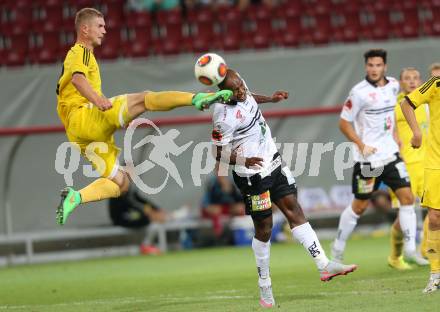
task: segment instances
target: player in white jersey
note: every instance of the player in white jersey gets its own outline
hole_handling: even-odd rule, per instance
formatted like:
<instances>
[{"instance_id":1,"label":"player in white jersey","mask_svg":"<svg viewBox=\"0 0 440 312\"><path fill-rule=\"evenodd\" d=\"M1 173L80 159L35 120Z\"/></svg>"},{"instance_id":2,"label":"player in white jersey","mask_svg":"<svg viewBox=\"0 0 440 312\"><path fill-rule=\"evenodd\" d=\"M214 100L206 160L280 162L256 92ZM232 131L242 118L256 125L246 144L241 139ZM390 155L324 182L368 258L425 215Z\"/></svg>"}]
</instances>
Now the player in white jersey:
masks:
<instances>
[{"instance_id":1,"label":"player in white jersey","mask_svg":"<svg viewBox=\"0 0 440 312\"><path fill-rule=\"evenodd\" d=\"M344 265L328 260L314 231L306 219L296 197L297 191L294 179L288 167L284 166L271 135L271 131L266 122L259 108L257 103L276 102L288 98L288 93L279 90L271 97L252 94L242 79L235 71L228 69L225 80L219 85L220 89L233 91L233 102L226 104L214 103L212 142L216 147L216 156L221 168L230 164L234 165L233 174L234 180L243 195L246 207L246 213L251 215L254 223L255 233L252 243L252 248L255 256L259 278L258 282L260 290L260 305L264 307L272 307L275 303L272 292L269 268L270 252L270 241L272 226L272 203L276 204L288 220L294 238L301 243L316 263L322 281L328 281L338 275L344 275L355 270L357 265Z\"/></svg>"},{"instance_id":2,"label":"player in white jersey","mask_svg":"<svg viewBox=\"0 0 440 312\"><path fill-rule=\"evenodd\" d=\"M342 261L347 240L354 229L360 216L365 212L372 194L378 187L382 181L394 191L401 205L396 223L401 228L404 238L404 252L407 260L417 263L422 260L416 251L416 217L414 209L414 197L411 191L409 178L404 163L399 154L399 148L394 137L395 118L394 109L399 89L399 83L395 78L385 76L387 51L380 49L367 51L364 55L365 62L366 78L353 87L341 113L339 125L341 131L348 139L354 143L353 156L355 162L352 179L352 189L354 196L354 200L342 213L339 221L338 234L332 245L332 254L333 260Z\"/></svg>"}]
</instances>

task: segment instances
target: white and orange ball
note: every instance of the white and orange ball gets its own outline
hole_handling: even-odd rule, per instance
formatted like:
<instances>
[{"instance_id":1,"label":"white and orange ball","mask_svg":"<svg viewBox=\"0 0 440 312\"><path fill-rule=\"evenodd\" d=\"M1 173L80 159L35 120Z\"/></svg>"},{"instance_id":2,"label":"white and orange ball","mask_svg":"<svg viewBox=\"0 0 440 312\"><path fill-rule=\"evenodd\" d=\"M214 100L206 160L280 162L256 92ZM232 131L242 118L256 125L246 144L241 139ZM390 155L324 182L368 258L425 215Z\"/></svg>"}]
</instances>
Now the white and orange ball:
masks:
<instances>
[{"instance_id":1,"label":"white and orange ball","mask_svg":"<svg viewBox=\"0 0 440 312\"><path fill-rule=\"evenodd\" d=\"M224 79L226 75L227 71L227 65L222 57L214 53L207 53L198 58L195 65L195 76L199 82L205 85L210 86L215 86L221 83Z\"/></svg>"}]
</instances>

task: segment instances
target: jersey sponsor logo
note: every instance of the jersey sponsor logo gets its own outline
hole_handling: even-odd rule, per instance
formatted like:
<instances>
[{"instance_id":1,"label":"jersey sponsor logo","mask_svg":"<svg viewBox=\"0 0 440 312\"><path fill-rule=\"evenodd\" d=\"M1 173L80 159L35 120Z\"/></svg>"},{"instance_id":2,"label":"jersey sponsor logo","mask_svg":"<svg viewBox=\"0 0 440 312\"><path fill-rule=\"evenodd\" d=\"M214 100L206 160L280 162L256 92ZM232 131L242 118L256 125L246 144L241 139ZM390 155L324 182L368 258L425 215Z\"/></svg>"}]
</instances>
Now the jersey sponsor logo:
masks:
<instances>
[{"instance_id":1,"label":"jersey sponsor logo","mask_svg":"<svg viewBox=\"0 0 440 312\"><path fill-rule=\"evenodd\" d=\"M260 211L262 211L270 209L271 207L270 191L269 190L259 195L250 195L250 198L251 208L253 212Z\"/></svg>"},{"instance_id":2,"label":"jersey sponsor logo","mask_svg":"<svg viewBox=\"0 0 440 312\"><path fill-rule=\"evenodd\" d=\"M260 121L259 124L261 132L260 143L261 145L264 142L266 137L265 138L266 130L266 123L264 121Z\"/></svg>"},{"instance_id":3,"label":"jersey sponsor logo","mask_svg":"<svg viewBox=\"0 0 440 312\"><path fill-rule=\"evenodd\" d=\"M377 93L373 92L374 93L369 93L368 95L371 99L373 102L377 102Z\"/></svg>"},{"instance_id":4,"label":"jersey sponsor logo","mask_svg":"<svg viewBox=\"0 0 440 312\"><path fill-rule=\"evenodd\" d=\"M241 113L241 111L239 110L237 110L236 115L236 119L240 120L241 123L245 121L245 119Z\"/></svg>"},{"instance_id":5,"label":"jersey sponsor logo","mask_svg":"<svg viewBox=\"0 0 440 312\"><path fill-rule=\"evenodd\" d=\"M392 125L392 120L390 116L389 115L386 119L385 117L384 126L384 130L386 131L391 129Z\"/></svg>"},{"instance_id":6,"label":"jersey sponsor logo","mask_svg":"<svg viewBox=\"0 0 440 312\"><path fill-rule=\"evenodd\" d=\"M212 139L216 141L222 141L223 135L222 137L222 133L219 130L215 129L212 132Z\"/></svg>"},{"instance_id":7,"label":"jersey sponsor logo","mask_svg":"<svg viewBox=\"0 0 440 312\"><path fill-rule=\"evenodd\" d=\"M315 258L319 255L321 254L321 253L318 248L316 241L314 241L313 244L308 247L308 250L312 257Z\"/></svg>"}]
</instances>

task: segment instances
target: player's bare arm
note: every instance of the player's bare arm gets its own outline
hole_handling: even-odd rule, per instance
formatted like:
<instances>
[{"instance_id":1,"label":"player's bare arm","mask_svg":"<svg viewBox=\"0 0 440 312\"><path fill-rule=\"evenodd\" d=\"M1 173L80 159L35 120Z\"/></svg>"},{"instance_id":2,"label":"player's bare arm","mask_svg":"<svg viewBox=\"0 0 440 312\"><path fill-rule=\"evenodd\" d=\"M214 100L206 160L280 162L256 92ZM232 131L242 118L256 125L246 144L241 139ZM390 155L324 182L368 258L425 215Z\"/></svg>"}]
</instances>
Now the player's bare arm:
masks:
<instances>
[{"instance_id":1,"label":"player's bare arm","mask_svg":"<svg viewBox=\"0 0 440 312\"><path fill-rule=\"evenodd\" d=\"M285 91L275 91L273 95L271 96L260 95L258 94L252 93L252 95L258 104L269 103L276 103L286 99L288 99L289 93Z\"/></svg>"},{"instance_id":2,"label":"player's bare arm","mask_svg":"<svg viewBox=\"0 0 440 312\"><path fill-rule=\"evenodd\" d=\"M79 73L73 73L71 82L74 86L78 91L78 92L101 110L104 111L113 107L111 103L105 96L100 96L94 91L92 87L83 74Z\"/></svg>"},{"instance_id":3,"label":"player's bare arm","mask_svg":"<svg viewBox=\"0 0 440 312\"><path fill-rule=\"evenodd\" d=\"M410 104L406 99L403 99L400 105L401 105L402 110L403 114L409 125L413 133L413 136L411 140L411 144L413 148L418 148L421 146L422 142L422 133L418 124L415 113L413 108Z\"/></svg>"},{"instance_id":4,"label":"player's bare arm","mask_svg":"<svg viewBox=\"0 0 440 312\"><path fill-rule=\"evenodd\" d=\"M247 168L250 168L256 166L262 167L263 165L263 159L259 157L251 157L247 158L238 156L236 153L223 150L221 146L217 146L216 149L216 160L228 163L229 165L242 164Z\"/></svg>"},{"instance_id":5,"label":"player's bare arm","mask_svg":"<svg viewBox=\"0 0 440 312\"><path fill-rule=\"evenodd\" d=\"M348 139L356 145L361 153L366 157L374 153L378 150L374 147L369 146L363 143L357 134L352 124L348 121L342 118L340 118L339 123L339 128L340 130L346 137Z\"/></svg>"}]
</instances>

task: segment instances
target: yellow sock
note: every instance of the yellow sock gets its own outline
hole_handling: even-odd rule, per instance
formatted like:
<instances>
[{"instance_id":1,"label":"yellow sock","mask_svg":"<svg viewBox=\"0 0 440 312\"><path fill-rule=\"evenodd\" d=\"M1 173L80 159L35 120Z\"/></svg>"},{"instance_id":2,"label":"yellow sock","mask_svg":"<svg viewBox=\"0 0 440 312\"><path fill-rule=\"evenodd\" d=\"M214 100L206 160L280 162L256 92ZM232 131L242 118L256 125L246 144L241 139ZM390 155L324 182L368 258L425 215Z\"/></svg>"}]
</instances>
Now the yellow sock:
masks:
<instances>
[{"instance_id":1,"label":"yellow sock","mask_svg":"<svg viewBox=\"0 0 440 312\"><path fill-rule=\"evenodd\" d=\"M110 198L119 197L120 195L120 189L118 185L110 179L104 178L99 178L79 191L81 196L81 203L85 203L90 202L97 201Z\"/></svg>"},{"instance_id":2,"label":"yellow sock","mask_svg":"<svg viewBox=\"0 0 440 312\"><path fill-rule=\"evenodd\" d=\"M394 223L391 228L391 240L390 238L391 246L391 256L394 260L395 259L399 258L402 254L403 242L403 233L399 230L395 228Z\"/></svg>"},{"instance_id":3,"label":"yellow sock","mask_svg":"<svg viewBox=\"0 0 440 312\"><path fill-rule=\"evenodd\" d=\"M427 237L428 233L429 221L428 215L426 215L426 216L423 223L423 235L421 244L420 248L421 254L424 258L427 258L427 252L426 254L427 248Z\"/></svg>"},{"instance_id":4,"label":"yellow sock","mask_svg":"<svg viewBox=\"0 0 440 312\"><path fill-rule=\"evenodd\" d=\"M194 94L186 92L172 91L155 92L149 91L145 97L145 107L150 111L167 111L173 109L177 107L188 106L192 106L192 99Z\"/></svg>"},{"instance_id":5,"label":"yellow sock","mask_svg":"<svg viewBox=\"0 0 440 312\"><path fill-rule=\"evenodd\" d=\"M427 254L431 267L431 273L440 273L440 230L434 231L428 229L427 238Z\"/></svg>"}]
</instances>

